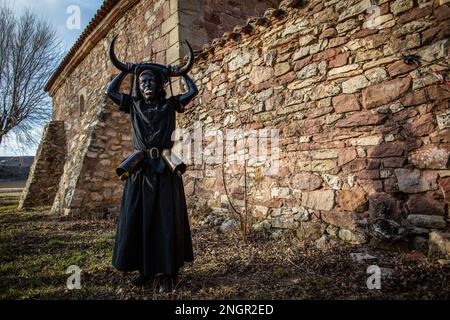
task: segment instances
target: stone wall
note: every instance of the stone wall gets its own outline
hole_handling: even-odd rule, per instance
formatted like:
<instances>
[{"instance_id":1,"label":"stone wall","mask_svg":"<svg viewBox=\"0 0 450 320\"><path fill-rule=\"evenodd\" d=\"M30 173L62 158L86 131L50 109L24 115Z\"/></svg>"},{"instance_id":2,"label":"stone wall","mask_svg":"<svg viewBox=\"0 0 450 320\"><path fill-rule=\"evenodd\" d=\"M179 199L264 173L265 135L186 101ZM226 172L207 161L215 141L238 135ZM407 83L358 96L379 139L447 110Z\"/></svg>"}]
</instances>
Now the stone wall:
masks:
<instances>
[{"instance_id":1,"label":"stone wall","mask_svg":"<svg viewBox=\"0 0 450 320\"><path fill-rule=\"evenodd\" d=\"M179 4L186 2L175 0L126 0L119 2L90 35L52 85L50 91L53 101L53 120L65 121L68 156L54 203L52 209L53 213L102 216L108 213L117 213L122 193L122 184L115 174L115 168L131 150L131 128L127 115L120 113L104 94L107 84L118 71L110 62L107 53L109 42L113 35L119 35L116 45L116 53L122 61L151 61L163 64L168 64L180 61L180 21L185 13ZM255 12L248 8L239 15L243 21ZM130 87L125 83L122 89L127 93ZM261 8L260 4L255 9Z\"/></svg>"},{"instance_id":2,"label":"stone wall","mask_svg":"<svg viewBox=\"0 0 450 320\"><path fill-rule=\"evenodd\" d=\"M220 37L226 32L230 32L237 26L243 23L249 16L261 16L269 8L277 8L280 1L274 0L238 1L233 1L229 0L225 1L205 0L191 0L189 1L180 1L179 5L180 15L179 24L180 22L180 40L184 41L186 38L195 47L200 49L205 44L215 38ZM183 55L187 53L187 51L183 51Z\"/></svg>"},{"instance_id":3,"label":"stone wall","mask_svg":"<svg viewBox=\"0 0 450 320\"><path fill-rule=\"evenodd\" d=\"M275 236L291 231L301 238L337 237L355 243L365 242L371 237L392 240L405 236L418 246L423 245L430 229L447 229L450 178L449 163L450 139L449 104L450 86L442 83L430 72L446 69L449 62L450 7L447 0L433 1L379 1L379 28L369 28L373 22L368 11L371 1L307 1L305 6L290 7L301 1L282 1L281 10L267 10L263 17L250 19L247 24L213 41L198 57L193 74L200 89L200 96L179 121L180 126L191 130L195 121L201 121L203 126L220 128L225 135L226 129L241 128L247 130L265 128L278 129L280 134L280 169L277 175L261 175L261 163L248 161L247 170L248 204L254 230L267 229ZM184 181L191 203L204 203L213 208L229 208L224 189L221 166L202 163L190 166ZM244 205L244 166L229 162L225 167L227 185L235 205L242 209ZM418 54L421 58L420 63L406 64L401 57L406 54ZM212 141L203 141L205 146Z\"/></svg>"},{"instance_id":4,"label":"stone wall","mask_svg":"<svg viewBox=\"0 0 450 320\"><path fill-rule=\"evenodd\" d=\"M43 136L31 166L29 175L19 203L19 209L30 207L45 205L51 205L55 197L58 187L59 182L63 169L66 154L64 124L62 121L52 121L46 125L43 131Z\"/></svg>"}]
</instances>

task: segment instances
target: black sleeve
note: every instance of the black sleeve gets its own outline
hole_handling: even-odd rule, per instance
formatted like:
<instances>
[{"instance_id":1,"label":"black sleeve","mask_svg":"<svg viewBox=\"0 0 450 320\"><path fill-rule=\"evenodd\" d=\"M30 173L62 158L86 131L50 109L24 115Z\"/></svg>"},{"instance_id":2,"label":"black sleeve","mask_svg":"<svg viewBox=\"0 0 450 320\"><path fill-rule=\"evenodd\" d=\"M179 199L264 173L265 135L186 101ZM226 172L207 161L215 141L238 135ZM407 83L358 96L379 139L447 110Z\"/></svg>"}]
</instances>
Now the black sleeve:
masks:
<instances>
[{"instance_id":1,"label":"black sleeve","mask_svg":"<svg viewBox=\"0 0 450 320\"><path fill-rule=\"evenodd\" d=\"M122 94L120 103L119 110L125 113L130 113L132 101L132 99L130 96L126 94Z\"/></svg>"},{"instance_id":2,"label":"black sleeve","mask_svg":"<svg viewBox=\"0 0 450 320\"><path fill-rule=\"evenodd\" d=\"M176 112L177 111L179 113L183 113L185 110L185 108L181 101L181 95L176 95L171 98L172 100L172 104Z\"/></svg>"}]
</instances>

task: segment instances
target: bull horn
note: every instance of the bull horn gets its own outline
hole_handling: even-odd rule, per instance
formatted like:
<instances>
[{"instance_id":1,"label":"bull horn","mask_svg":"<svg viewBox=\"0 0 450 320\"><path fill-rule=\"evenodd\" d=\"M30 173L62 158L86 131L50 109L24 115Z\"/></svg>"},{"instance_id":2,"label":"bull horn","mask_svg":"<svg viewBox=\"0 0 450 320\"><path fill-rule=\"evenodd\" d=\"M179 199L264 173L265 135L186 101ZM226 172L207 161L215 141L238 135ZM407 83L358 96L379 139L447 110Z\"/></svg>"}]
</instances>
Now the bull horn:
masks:
<instances>
[{"instance_id":1,"label":"bull horn","mask_svg":"<svg viewBox=\"0 0 450 320\"><path fill-rule=\"evenodd\" d=\"M193 65L194 61L194 53L192 48L188 41L186 39L186 44L188 45L189 51L189 56L188 61L185 66L182 67L176 75L174 72L171 72L171 76L175 76L184 75L188 73L191 69Z\"/></svg>"},{"instance_id":2,"label":"bull horn","mask_svg":"<svg viewBox=\"0 0 450 320\"><path fill-rule=\"evenodd\" d=\"M116 36L114 36L110 43L109 50L109 56L111 61L116 68L122 71L128 72L129 70L130 72L130 68L129 64L126 64L122 62L117 58L115 54L114 49L115 42L117 38L117 34Z\"/></svg>"}]
</instances>

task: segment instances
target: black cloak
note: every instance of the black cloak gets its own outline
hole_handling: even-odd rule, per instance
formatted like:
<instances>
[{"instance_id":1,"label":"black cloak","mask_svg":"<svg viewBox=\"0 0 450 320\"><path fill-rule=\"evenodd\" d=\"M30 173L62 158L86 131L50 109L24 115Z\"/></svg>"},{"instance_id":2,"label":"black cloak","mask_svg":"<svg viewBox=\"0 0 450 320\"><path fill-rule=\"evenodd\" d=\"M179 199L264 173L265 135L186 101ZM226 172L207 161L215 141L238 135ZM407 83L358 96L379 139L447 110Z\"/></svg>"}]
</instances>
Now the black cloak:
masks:
<instances>
[{"instance_id":1,"label":"black cloak","mask_svg":"<svg viewBox=\"0 0 450 320\"><path fill-rule=\"evenodd\" d=\"M120 210L112 262L113 266L122 271L133 271L137 270L146 275L151 275L159 273L168 274L176 274L181 266L186 262L193 261L193 250L182 178L176 174L172 173L161 158L155 159L146 158L141 168L130 175L125 184ZM184 109L180 102L180 96L173 96L168 99L162 97L159 102L153 105L147 105L138 94L132 96L123 94L119 110L130 115L132 124L133 142L135 150L143 150L155 147L160 149L173 147L173 142L171 137L175 127L176 112L183 112ZM133 86L135 94L137 84L135 79Z\"/></svg>"}]
</instances>

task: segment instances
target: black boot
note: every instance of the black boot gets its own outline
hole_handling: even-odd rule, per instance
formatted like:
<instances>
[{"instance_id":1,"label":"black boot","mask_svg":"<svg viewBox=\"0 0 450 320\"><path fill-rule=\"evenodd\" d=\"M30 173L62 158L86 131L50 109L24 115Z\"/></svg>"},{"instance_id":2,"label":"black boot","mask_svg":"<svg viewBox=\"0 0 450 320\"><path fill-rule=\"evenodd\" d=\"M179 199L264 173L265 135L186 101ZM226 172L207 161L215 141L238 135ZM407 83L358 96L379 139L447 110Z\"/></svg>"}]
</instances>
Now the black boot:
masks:
<instances>
[{"instance_id":1,"label":"black boot","mask_svg":"<svg viewBox=\"0 0 450 320\"><path fill-rule=\"evenodd\" d=\"M168 293L173 291L174 285L174 277L171 275L161 275L159 278L159 293Z\"/></svg>"},{"instance_id":2,"label":"black boot","mask_svg":"<svg viewBox=\"0 0 450 320\"><path fill-rule=\"evenodd\" d=\"M144 275L143 273L139 273L139 276L135 278L132 282L134 286L136 286L141 287L145 285L153 279L153 276L149 275Z\"/></svg>"}]
</instances>

